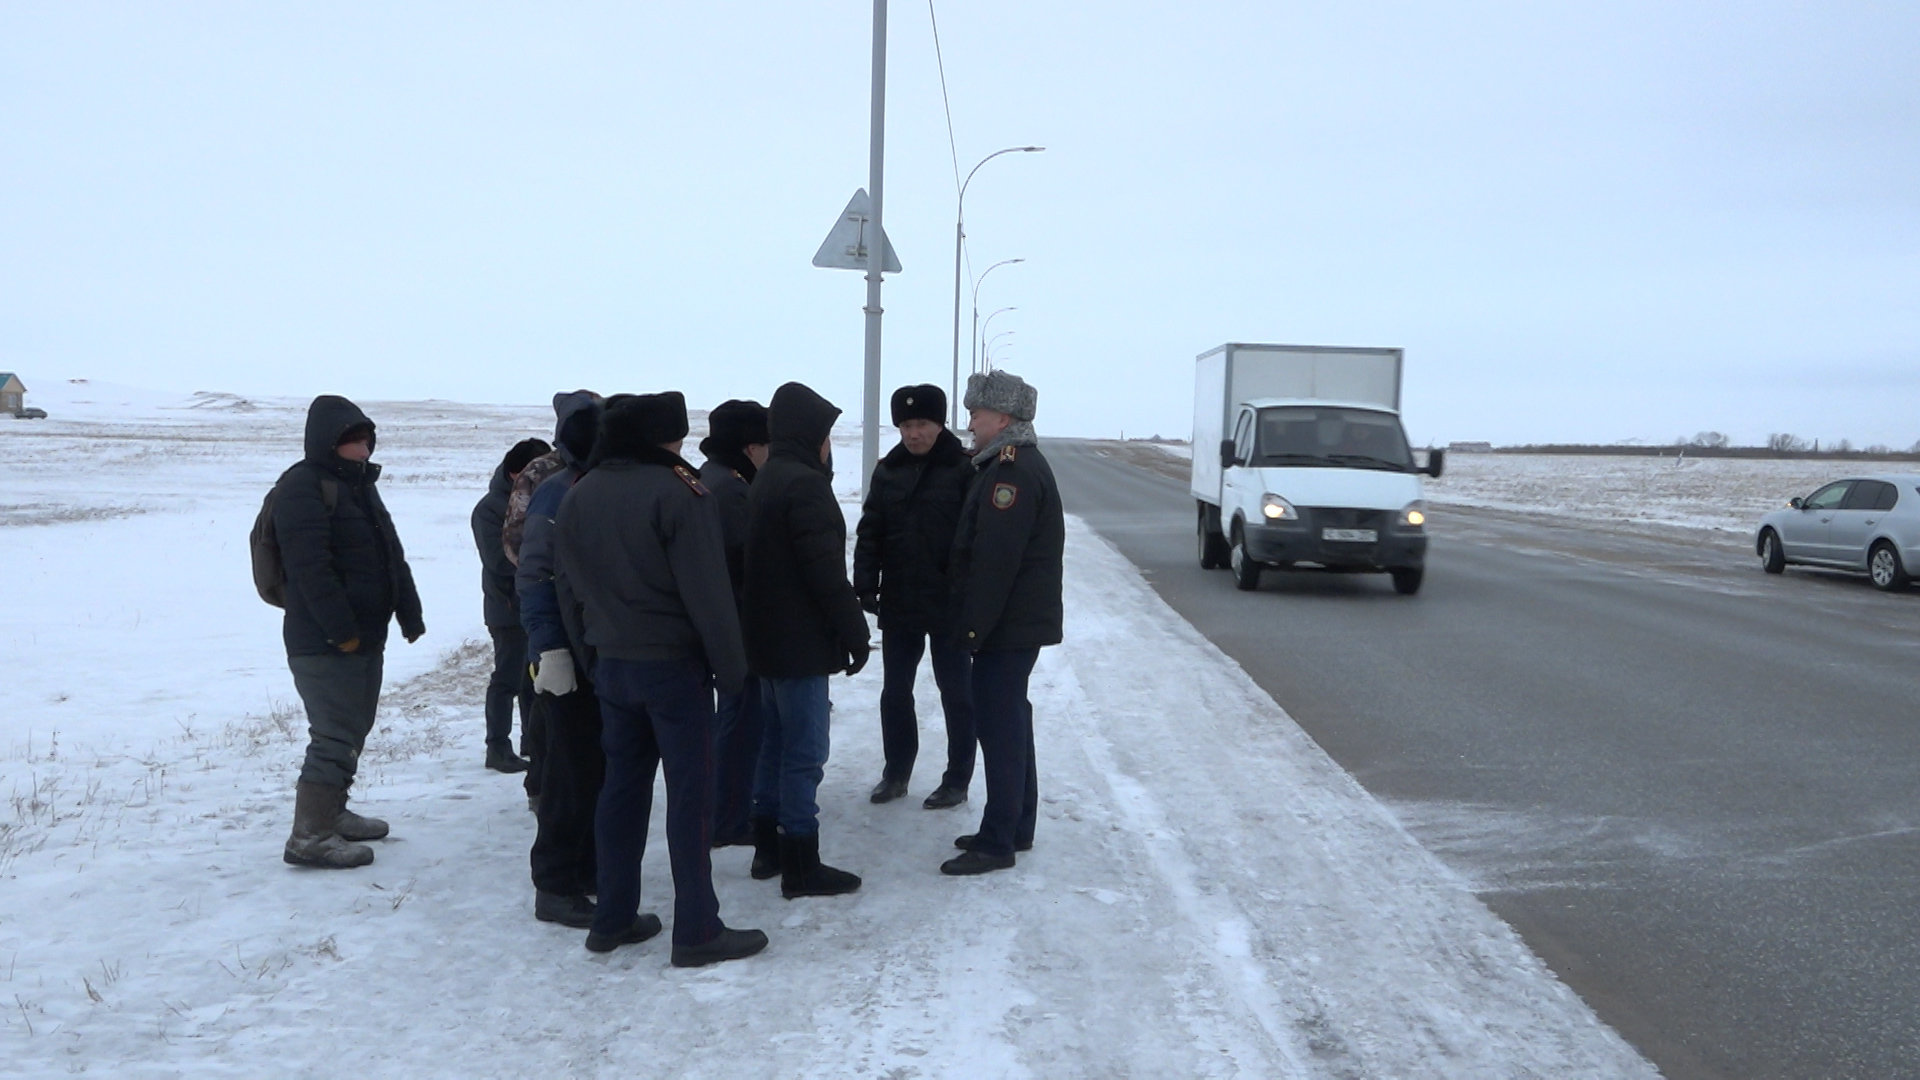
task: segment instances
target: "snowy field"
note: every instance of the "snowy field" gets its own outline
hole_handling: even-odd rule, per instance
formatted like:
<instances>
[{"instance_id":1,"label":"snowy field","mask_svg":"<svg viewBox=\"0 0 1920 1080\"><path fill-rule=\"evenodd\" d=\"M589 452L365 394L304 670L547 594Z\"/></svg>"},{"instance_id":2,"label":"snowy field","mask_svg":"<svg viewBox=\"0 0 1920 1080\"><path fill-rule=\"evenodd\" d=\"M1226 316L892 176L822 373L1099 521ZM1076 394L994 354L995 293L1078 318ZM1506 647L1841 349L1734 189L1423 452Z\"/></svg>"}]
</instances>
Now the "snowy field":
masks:
<instances>
[{"instance_id":1,"label":"snowy field","mask_svg":"<svg viewBox=\"0 0 1920 1080\"><path fill-rule=\"evenodd\" d=\"M1920 473L1920 464L1901 462L1766 460L1686 457L1670 450L1664 457L1449 453L1441 479L1424 481L1430 503L1474 507L1639 526L1682 528L1746 536L1754 532L1761 516L1831 480L1878 473ZM1190 444L1144 444L1171 456L1190 461Z\"/></svg>"},{"instance_id":2,"label":"snowy field","mask_svg":"<svg viewBox=\"0 0 1920 1080\"><path fill-rule=\"evenodd\" d=\"M1077 522L1069 522L1066 646L1045 651L1033 682L1043 811L1036 849L1011 872L955 881L936 872L979 810L921 811L940 764L924 758L910 800L876 808L864 796L879 773L878 668L835 684L835 747L821 796L825 855L867 879L858 895L790 903L748 874L745 848L717 853L715 880L728 923L767 929L773 945L753 960L687 972L668 967L666 937L595 958L579 933L533 921L526 855L534 828L516 779L484 771L480 698L488 663L467 514L508 444L551 427L545 409L362 402L381 427L382 486L420 583L429 637L389 649L388 688L355 797L394 826L369 869L332 873L292 870L279 861L304 729L279 642L278 615L252 595L244 538L264 491L298 452L301 404L211 395L164 401L116 388L71 386L35 397L56 419L0 426L0 533L10 595L0 605L0 638L10 658L0 744L0 1073L10 1076L292 1076L1639 1077L1654 1073L1236 667L1163 604L1125 560ZM647 856L645 909L672 914L659 829ZM940 745L930 674L921 674L923 749ZM852 492L857 430L836 432L841 490Z\"/></svg>"}]
</instances>

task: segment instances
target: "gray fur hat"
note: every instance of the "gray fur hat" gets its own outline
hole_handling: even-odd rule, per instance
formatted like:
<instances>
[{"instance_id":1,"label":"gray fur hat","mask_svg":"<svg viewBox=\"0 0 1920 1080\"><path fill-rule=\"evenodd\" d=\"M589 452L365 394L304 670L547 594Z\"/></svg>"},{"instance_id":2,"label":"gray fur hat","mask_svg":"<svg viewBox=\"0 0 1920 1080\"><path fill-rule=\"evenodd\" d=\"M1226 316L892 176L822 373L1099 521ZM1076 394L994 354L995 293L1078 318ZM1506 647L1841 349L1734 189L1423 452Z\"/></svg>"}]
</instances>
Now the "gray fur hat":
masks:
<instances>
[{"instance_id":1,"label":"gray fur hat","mask_svg":"<svg viewBox=\"0 0 1920 1080\"><path fill-rule=\"evenodd\" d=\"M1016 375L998 369L985 373L977 373L969 376L963 404L968 409L984 409L1001 412L1011 416L1016 420L1029 422L1034 419L1037 407L1037 390Z\"/></svg>"}]
</instances>

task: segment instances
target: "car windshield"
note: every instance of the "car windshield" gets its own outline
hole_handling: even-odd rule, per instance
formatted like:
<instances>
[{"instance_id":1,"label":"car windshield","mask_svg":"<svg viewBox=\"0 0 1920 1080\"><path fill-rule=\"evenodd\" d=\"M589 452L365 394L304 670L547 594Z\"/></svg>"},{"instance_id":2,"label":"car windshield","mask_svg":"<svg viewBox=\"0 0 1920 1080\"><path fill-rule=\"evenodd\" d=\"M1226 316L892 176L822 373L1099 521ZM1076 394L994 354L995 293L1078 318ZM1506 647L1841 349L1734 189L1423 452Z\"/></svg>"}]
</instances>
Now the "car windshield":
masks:
<instances>
[{"instance_id":1,"label":"car windshield","mask_svg":"<svg viewBox=\"0 0 1920 1080\"><path fill-rule=\"evenodd\" d=\"M1259 410L1254 466L1297 466L1330 465L1405 471L1413 469L1412 457L1399 419L1391 413L1362 409L1324 406L1284 406Z\"/></svg>"}]
</instances>

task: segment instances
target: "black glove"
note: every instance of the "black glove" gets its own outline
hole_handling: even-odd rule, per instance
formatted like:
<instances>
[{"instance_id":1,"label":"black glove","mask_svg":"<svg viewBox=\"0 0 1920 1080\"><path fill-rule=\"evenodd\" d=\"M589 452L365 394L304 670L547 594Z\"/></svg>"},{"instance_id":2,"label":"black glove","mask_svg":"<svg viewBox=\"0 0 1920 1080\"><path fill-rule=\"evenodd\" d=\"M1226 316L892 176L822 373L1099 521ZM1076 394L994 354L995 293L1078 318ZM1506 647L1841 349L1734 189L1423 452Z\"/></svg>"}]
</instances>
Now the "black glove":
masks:
<instances>
[{"instance_id":1,"label":"black glove","mask_svg":"<svg viewBox=\"0 0 1920 1080\"><path fill-rule=\"evenodd\" d=\"M866 593L859 596L859 604L862 609L870 614L878 614L880 610L880 601L878 593Z\"/></svg>"},{"instance_id":2,"label":"black glove","mask_svg":"<svg viewBox=\"0 0 1920 1080\"><path fill-rule=\"evenodd\" d=\"M867 663L872 652L870 643L862 642L852 648L850 656L850 660L845 673L849 676L857 675Z\"/></svg>"}]
</instances>

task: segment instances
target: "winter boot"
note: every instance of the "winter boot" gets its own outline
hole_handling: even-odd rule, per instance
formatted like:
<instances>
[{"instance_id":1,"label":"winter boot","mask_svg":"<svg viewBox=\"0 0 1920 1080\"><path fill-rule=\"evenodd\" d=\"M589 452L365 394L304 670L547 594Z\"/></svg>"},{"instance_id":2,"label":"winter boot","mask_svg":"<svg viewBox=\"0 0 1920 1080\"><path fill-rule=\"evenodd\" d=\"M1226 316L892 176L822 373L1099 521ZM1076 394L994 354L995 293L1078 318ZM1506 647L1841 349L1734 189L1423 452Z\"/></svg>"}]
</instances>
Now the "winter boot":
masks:
<instances>
[{"instance_id":1,"label":"winter boot","mask_svg":"<svg viewBox=\"0 0 1920 1080\"><path fill-rule=\"evenodd\" d=\"M677 967L699 967L718 962L739 959L754 955L766 947L768 939L764 932L754 929L730 929L723 926L716 937L698 945L674 945L671 952L671 965Z\"/></svg>"},{"instance_id":2,"label":"winter boot","mask_svg":"<svg viewBox=\"0 0 1920 1080\"><path fill-rule=\"evenodd\" d=\"M517 755L507 746L489 746L485 759L485 768L505 774L516 774L526 772L529 767L529 762Z\"/></svg>"},{"instance_id":3,"label":"winter boot","mask_svg":"<svg viewBox=\"0 0 1920 1080\"><path fill-rule=\"evenodd\" d=\"M883 779L870 792L870 803L881 804L893 801L905 796L908 788L906 780Z\"/></svg>"},{"instance_id":4,"label":"winter boot","mask_svg":"<svg viewBox=\"0 0 1920 1080\"><path fill-rule=\"evenodd\" d=\"M788 899L811 896L829 896L850 893L859 889L862 881L858 876L823 864L820 859L818 834L799 836L782 833L779 838L782 885L782 896Z\"/></svg>"},{"instance_id":5,"label":"winter boot","mask_svg":"<svg viewBox=\"0 0 1920 1080\"><path fill-rule=\"evenodd\" d=\"M942 864L940 869L943 874L950 876L972 876L1015 867L1016 860L1012 855L998 856L976 849L969 849Z\"/></svg>"},{"instance_id":6,"label":"winter boot","mask_svg":"<svg viewBox=\"0 0 1920 1080\"><path fill-rule=\"evenodd\" d=\"M927 796L922 805L926 809L945 809L960 805L967 801L967 790L963 787L954 787L943 783Z\"/></svg>"},{"instance_id":7,"label":"winter boot","mask_svg":"<svg viewBox=\"0 0 1920 1080\"><path fill-rule=\"evenodd\" d=\"M284 861L290 865L333 869L366 866L374 861L374 853L370 847L343 839L334 829L334 824L344 810L346 790L300 780L296 787L296 803L292 831L283 850Z\"/></svg>"},{"instance_id":8,"label":"winter boot","mask_svg":"<svg viewBox=\"0 0 1920 1080\"><path fill-rule=\"evenodd\" d=\"M781 875L781 864L780 841L776 819L771 817L753 817L752 822L754 854L750 870L751 877L756 880L765 880Z\"/></svg>"},{"instance_id":9,"label":"winter boot","mask_svg":"<svg viewBox=\"0 0 1920 1080\"><path fill-rule=\"evenodd\" d=\"M538 921L555 923L575 929L586 929L591 927L596 909L595 903L584 895L568 895L536 889L535 917Z\"/></svg>"},{"instance_id":10,"label":"winter boot","mask_svg":"<svg viewBox=\"0 0 1920 1080\"><path fill-rule=\"evenodd\" d=\"M954 842L954 846L964 851L973 851L979 849L978 833L962 835L956 838ZM1032 839L1024 841L1015 840L1015 852L1026 852L1031 850L1033 846Z\"/></svg>"},{"instance_id":11,"label":"winter boot","mask_svg":"<svg viewBox=\"0 0 1920 1080\"><path fill-rule=\"evenodd\" d=\"M626 930L607 934L589 931L584 946L590 951L596 953L608 953L624 945L641 943L659 934L663 924L658 915L649 913L637 914Z\"/></svg>"},{"instance_id":12,"label":"winter boot","mask_svg":"<svg viewBox=\"0 0 1920 1080\"><path fill-rule=\"evenodd\" d=\"M349 794L344 790L341 794L341 809L334 823L334 830L343 840L360 842L382 839L388 836L390 831L388 823L381 819L362 816L346 808L345 804Z\"/></svg>"}]
</instances>

